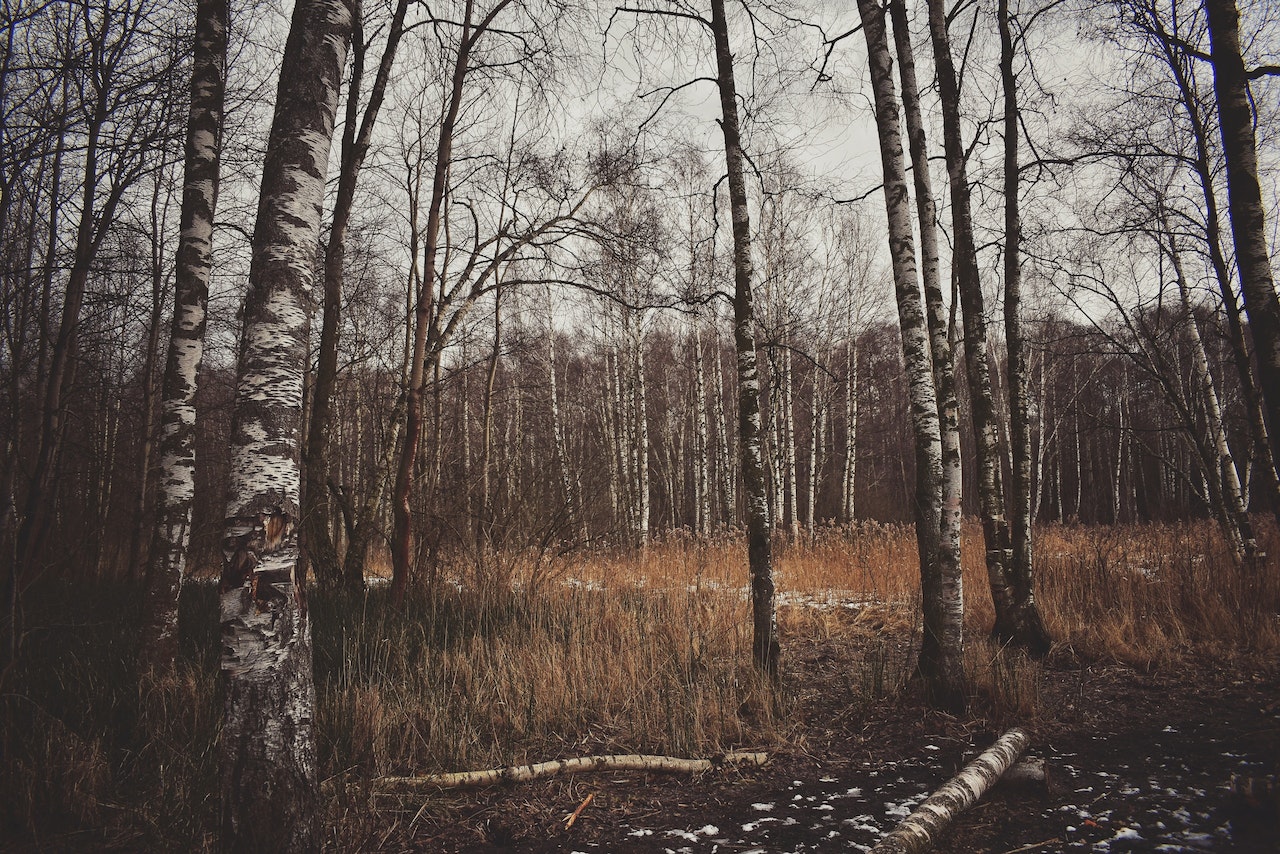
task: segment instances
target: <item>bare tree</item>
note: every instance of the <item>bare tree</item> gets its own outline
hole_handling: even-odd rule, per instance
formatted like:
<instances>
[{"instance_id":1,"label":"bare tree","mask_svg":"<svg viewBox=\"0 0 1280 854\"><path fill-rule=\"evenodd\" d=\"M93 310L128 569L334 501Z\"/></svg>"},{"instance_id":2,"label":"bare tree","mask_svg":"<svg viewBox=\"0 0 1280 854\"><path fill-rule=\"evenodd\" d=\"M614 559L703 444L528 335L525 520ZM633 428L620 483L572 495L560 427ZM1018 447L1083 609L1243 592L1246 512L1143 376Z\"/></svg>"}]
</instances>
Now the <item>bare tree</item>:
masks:
<instances>
[{"instance_id":1,"label":"bare tree","mask_svg":"<svg viewBox=\"0 0 1280 854\"><path fill-rule=\"evenodd\" d=\"M942 0L928 0L929 24L942 108L944 146L948 169L953 229L953 275L958 286L964 329L964 350L977 452L978 489L986 550L986 562L996 617L993 634L1002 641L1014 643L1034 652L1046 652L1048 647L1033 599L1026 598L1031 585L1016 583L1011 565L1012 547L1003 491L1002 458L999 441L999 420L990 372L984 300L979 274L970 197L966 147L961 135L960 93L948 32L948 13Z\"/></svg>"},{"instance_id":2,"label":"bare tree","mask_svg":"<svg viewBox=\"0 0 1280 854\"><path fill-rule=\"evenodd\" d=\"M284 56L263 176L244 317L231 443L231 483L226 512L221 583L222 669L226 679L225 720L222 731L222 848L236 851L310 851L318 849L316 753L314 740L315 696L311 658L311 630L304 587L299 571L300 438L309 310L327 167L353 14L350 0L301 0L296 5Z\"/></svg>"},{"instance_id":3,"label":"bare tree","mask_svg":"<svg viewBox=\"0 0 1280 854\"><path fill-rule=\"evenodd\" d=\"M175 305L162 391L161 481L148 577L150 623L141 647L143 658L158 667L170 666L177 654L178 605L189 542L195 483L195 393L203 352L209 282L212 266L214 214L216 208L226 68L229 4L224 0L202 0L197 4L179 244L177 252Z\"/></svg>"},{"instance_id":4,"label":"bare tree","mask_svg":"<svg viewBox=\"0 0 1280 854\"><path fill-rule=\"evenodd\" d=\"M1239 14L1234 0L1205 0L1211 42L1215 92L1217 96L1220 128L1227 174L1229 211L1245 307L1254 341L1260 383L1266 408L1273 459L1280 461L1280 300L1275 291L1267 242L1265 212L1261 196L1253 117L1248 90L1248 79L1241 51L1239 33Z\"/></svg>"},{"instance_id":5,"label":"bare tree","mask_svg":"<svg viewBox=\"0 0 1280 854\"><path fill-rule=\"evenodd\" d=\"M305 455L306 484L303 493L303 543L319 579L357 591L364 588L363 565L352 561L343 565L353 572L340 572L337 554L328 530L330 516L328 443L331 431L330 410L336 376L347 238L360 172L366 159L405 26L409 0L397 0L388 29L387 38L363 114L359 110L367 49L359 6L354 17L353 63L346 99L346 113L341 148L338 186L324 259L324 309L316 373L312 391Z\"/></svg>"},{"instance_id":6,"label":"bare tree","mask_svg":"<svg viewBox=\"0 0 1280 854\"><path fill-rule=\"evenodd\" d=\"M917 271L898 102L893 85L885 9L872 0L859 0L859 12L867 47L884 181L884 192L904 361L909 380L911 420L916 462L916 534L924 603L926 647L921 652L919 667L931 704L957 711L965 706L959 575L958 496L954 484L959 466L958 456L951 460L950 507L946 507L949 532L948 543L942 542L944 480L943 449L930 334ZM954 398L949 404L954 429ZM944 560L950 576L943 578ZM923 132L916 138L923 144Z\"/></svg>"}]
</instances>

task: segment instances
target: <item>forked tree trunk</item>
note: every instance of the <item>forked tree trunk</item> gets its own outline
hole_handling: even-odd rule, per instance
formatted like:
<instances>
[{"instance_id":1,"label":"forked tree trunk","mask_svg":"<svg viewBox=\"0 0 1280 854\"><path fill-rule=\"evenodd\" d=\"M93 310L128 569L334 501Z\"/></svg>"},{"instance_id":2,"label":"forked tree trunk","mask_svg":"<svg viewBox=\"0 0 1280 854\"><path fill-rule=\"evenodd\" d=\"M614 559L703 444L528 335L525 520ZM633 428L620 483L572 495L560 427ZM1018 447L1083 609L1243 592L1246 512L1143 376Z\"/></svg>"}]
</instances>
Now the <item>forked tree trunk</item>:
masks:
<instances>
[{"instance_id":1,"label":"forked tree trunk","mask_svg":"<svg viewBox=\"0 0 1280 854\"><path fill-rule=\"evenodd\" d=\"M307 326L328 159L353 12L349 0L298 0L282 62L274 120L267 149L253 248L231 438L231 465L221 584L222 668L225 678L225 720L222 733L221 847L231 851L313 851L319 848L311 634L304 589L298 574L299 469L302 390L307 354Z\"/></svg>"},{"instance_id":2,"label":"forked tree trunk","mask_svg":"<svg viewBox=\"0 0 1280 854\"><path fill-rule=\"evenodd\" d=\"M963 339L978 467L978 491L984 536L986 564L996 618L992 634L1001 641L1035 649L1042 646L1024 620L1027 610L1018 606L1018 594L1010 575L1012 545L1004 501L999 438L1000 426L993 393L988 359L985 308L977 261L964 145L960 122L960 97L947 28L947 10L944 0L928 0L929 24L942 109L944 146L948 169L954 244L952 265L959 292L964 331Z\"/></svg>"},{"instance_id":3,"label":"forked tree trunk","mask_svg":"<svg viewBox=\"0 0 1280 854\"><path fill-rule=\"evenodd\" d=\"M1234 0L1205 0L1211 43L1215 89L1227 176L1229 211L1245 306L1254 343L1273 459L1280 463L1280 300L1275 291L1267 244L1265 214L1259 181L1255 132L1239 35L1239 14Z\"/></svg>"},{"instance_id":4,"label":"forked tree trunk","mask_svg":"<svg viewBox=\"0 0 1280 854\"><path fill-rule=\"evenodd\" d=\"M961 554L962 498L962 465L954 361L940 279L940 261L935 223L935 209L921 108L905 6L902 0L890 0L889 9L892 19L915 190L921 249L921 273L939 425L940 461L938 542L934 566L921 568L924 627L919 668L937 704L954 708L963 706L963 592Z\"/></svg>"},{"instance_id":5,"label":"forked tree trunk","mask_svg":"<svg viewBox=\"0 0 1280 854\"><path fill-rule=\"evenodd\" d=\"M184 186L175 274L175 306L162 389L161 474L148 575L148 622L140 650L144 665L167 668L173 665L177 653L178 607L190 531L195 485L195 395L203 352L207 299L212 263L212 243L218 183L224 95L229 6L227 0L200 0L197 6L189 115L185 154Z\"/></svg>"},{"instance_id":6,"label":"forked tree trunk","mask_svg":"<svg viewBox=\"0 0 1280 854\"><path fill-rule=\"evenodd\" d=\"M774 681L779 677L780 650L777 633L771 542L771 521L761 442L760 388L755 341L755 321L753 305L753 264L751 256L751 232L743 162L732 51L730 47L724 0L711 0L711 26L714 42L731 213L735 286L734 297L734 338L737 361L739 404L739 447L745 497L752 607L754 664Z\"/></svg>"},{"instance_id":7,"label":"forked tree trunk","mask_svg":"<svg viewBox=\"0 0 1280 854\"><path fill-rule=\"evenodd\" d=\"M894 90L884 8L874 0L859 0L858 7L867 47L882 167L890 249L905 368L909 384L910 412L915 451L916 477L915 489L916 531L924 608L926 643L919 660L919 668L931 705L959 710L965 706L961 636L949 615L956 603L947 604L947 584L951 593L959 594L955 570L949 580L942 576L943 562L958 556L959 538L945 544L949 556L943 557L942 529L944 476L940 422L929 333L917 270L897 97Z\"/></svg>"},{"instance_id":8,"label":"forked tree trunk","mask_svg":"<svg viewBox=\"0 0 1280 854\"><path fill-rule=\"evenodd\" d=\"M440 126L426 228L424 234L422 285L415 308L414 338L410 366L405 428L402 449L393 489L394 530L392 540L393 575L391 597L397 605L403 602L407 589L412 551L412 511L410 503L418 445L421 439L423 395L425 387L427 338L436 320L432 314L443 209L452 154L454 131L459 113L476 33L472 27L473 1L467 0L463 13L462 28L452 71L451 84Z\"/></svg>"},{"instance_id":9,"label":"forked tree trunk","mask_svg":"<svg viewBox=\"0 0 1280 854\"><path fill-rule=\"evenodd\" d=\"M1005 240L1004 255L1004 314L1006 343L1011 477L1009 501L1010 517L1011 559L1006 568L1006 577L1012 592L1010 620L1014 634L1011 640L1037 656L1049 652L1051 641L1034 597L1032 519L1032 452L1027 347L1021 320L1021 225L1019 195L1019 145L1020 121L1014 67L1014 47L1008 0L998 0L997 18L1001 47L1000 63L1003 97Z\"/></svg>"}]
</instances>

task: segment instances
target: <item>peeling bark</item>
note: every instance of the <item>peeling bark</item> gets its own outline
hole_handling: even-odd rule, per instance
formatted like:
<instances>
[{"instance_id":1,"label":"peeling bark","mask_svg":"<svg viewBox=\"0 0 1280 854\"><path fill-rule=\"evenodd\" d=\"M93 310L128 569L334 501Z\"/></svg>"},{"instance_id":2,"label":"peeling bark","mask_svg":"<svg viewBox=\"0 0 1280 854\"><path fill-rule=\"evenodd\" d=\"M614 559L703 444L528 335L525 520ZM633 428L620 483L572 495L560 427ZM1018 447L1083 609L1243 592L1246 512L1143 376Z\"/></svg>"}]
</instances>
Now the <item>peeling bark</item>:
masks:
<instances>
[{"instance_id":1,"label":"peeling bark","mask_svg":"<svg viewBox=\"0 0 1280 854\"><path fill-rule=\"evenodd\" d=\"M319 848L311 641L305 594L298 572L299 450L310 299L328 159L353 12L350 0L298 0L282 62L275 115L267 148L246 303L231 440L231 466L220 589L226 711L222 737L222 849L233 851L313 851Z\"/></svg>"}]
</instances>

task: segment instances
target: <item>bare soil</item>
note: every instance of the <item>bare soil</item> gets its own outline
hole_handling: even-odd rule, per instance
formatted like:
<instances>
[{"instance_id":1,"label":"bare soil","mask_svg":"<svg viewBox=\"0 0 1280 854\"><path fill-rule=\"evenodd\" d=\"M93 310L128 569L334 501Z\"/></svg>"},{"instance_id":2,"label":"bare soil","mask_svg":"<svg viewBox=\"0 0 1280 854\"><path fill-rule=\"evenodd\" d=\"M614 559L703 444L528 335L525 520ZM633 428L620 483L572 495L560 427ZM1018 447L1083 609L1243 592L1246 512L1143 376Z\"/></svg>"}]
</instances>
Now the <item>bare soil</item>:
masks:
<instances>
[{"instance_id":1,"label":"bare soil","mask_svg":"<svg viewBox=\"0 0 1280 854\"><path fill-rule=\"evenodd\" d=\"M999 719L977 699L970 718L960 719L926 710L914 686L869 700L868 661L910 657L909 639L836 638L787 648L786 682L793 687L800 730L764 769L716 771L694 779L638 774L594 774L432 797L394 832L368 844L394 850L572 852L734 852L865 851L922 800L1014 722L1031 730L1031 754L1047 759L1048 787L1037 790L998 786L952 825L936 847L937 852L1176 851L1280 852L1275 800L1250 805L1230 790L1233 776L1264 778L1280 769L1280 663L1228 663L1199 659L1145 673L1117 663L1084 662L1059 652L1046 664L1039 685L1038 710L1033 720ZM590 794L593 799L567 831L566 818Z\"/></svg>"}]
</instances>

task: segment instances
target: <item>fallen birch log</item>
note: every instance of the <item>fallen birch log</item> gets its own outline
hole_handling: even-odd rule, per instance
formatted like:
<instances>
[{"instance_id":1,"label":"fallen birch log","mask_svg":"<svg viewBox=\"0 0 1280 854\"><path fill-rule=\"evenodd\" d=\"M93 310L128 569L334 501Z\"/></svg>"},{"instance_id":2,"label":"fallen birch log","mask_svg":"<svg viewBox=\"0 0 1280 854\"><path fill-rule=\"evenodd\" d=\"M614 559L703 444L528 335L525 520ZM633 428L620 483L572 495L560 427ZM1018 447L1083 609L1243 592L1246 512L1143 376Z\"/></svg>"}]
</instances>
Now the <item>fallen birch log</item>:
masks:
<instances>
[{"instance_id":1,"label":"fallen birch log","mask_svg":"<svg viewBox=\"0 0 1280 854\"><path fill-rule=\"evenodd\" d=\"M938 834L960 813L974 804L1018 758L1028 744L1028 736L1023 730L1015 728L1002 735L993 746L985 751L927 799L872 849L872 854L922 854L933 845Z\"/></svg>"},{"instance_id":2,"label":"fallen birch log","mask_svg":"<svg viewBox=\"0 0 1280 854\"><path fill-rule=\"evenodd\" d=\"M635 771L677 773L698 773L729 765L762 766L768 761L768 754L761 752L732 751L707 759L683 759L675 757L655 755L600 755L483 770L429 775L413 777L391 776L379 778L375 784L381 789L416 790L426 788L454 788L525 782L550 776L595 771Z\"/></svg>"}]
</instances>

